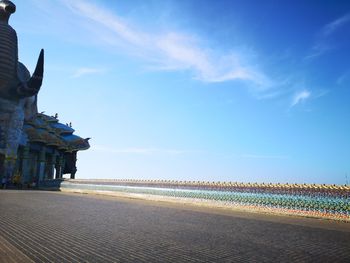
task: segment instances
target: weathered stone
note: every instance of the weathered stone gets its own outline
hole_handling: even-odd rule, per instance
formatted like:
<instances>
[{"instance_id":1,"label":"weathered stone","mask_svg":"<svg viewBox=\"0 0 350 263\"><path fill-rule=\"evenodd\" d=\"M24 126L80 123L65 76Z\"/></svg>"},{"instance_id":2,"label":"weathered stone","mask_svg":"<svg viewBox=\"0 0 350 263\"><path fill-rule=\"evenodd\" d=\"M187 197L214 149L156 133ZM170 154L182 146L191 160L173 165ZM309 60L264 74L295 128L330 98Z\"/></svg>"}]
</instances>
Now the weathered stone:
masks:
<instances>
[{"instance_id":1,"label":"weathered stone","mask_svg":"<svg viewBox=\"0 0 350 263\"><path fill-rule=\"evenodd\" d=\"M16 7L11 1L5 0L1 0L0 3L0 155L4 155L1 159L8 160L16 160L17 154L18 146L22 137L24 118L29 119L36 115L37 111L36 102L36 96L39 91L42 84L44 56L43 50L41 51L36 68L32 77L27 69L22 63L18 61L18 44L16 31L8 24L9 19L12 13L16 12ZM0 177L5 176L11 176L12 162L4 162L0 163L0 167L2 167Z\"/></svg>"},{"instance_id":2,"label":"weathered stone","mask_svg":"<svg viewBox=\"0 0 350 263\"><path fill-rule=\"evenodd\" d=\"M0 98L0 154L8 156L16 156L19 142L22 132L24 117L24 109L23 105L24 101L19 102L15 102L6 100Z\"/></svg>"}]
</instances>

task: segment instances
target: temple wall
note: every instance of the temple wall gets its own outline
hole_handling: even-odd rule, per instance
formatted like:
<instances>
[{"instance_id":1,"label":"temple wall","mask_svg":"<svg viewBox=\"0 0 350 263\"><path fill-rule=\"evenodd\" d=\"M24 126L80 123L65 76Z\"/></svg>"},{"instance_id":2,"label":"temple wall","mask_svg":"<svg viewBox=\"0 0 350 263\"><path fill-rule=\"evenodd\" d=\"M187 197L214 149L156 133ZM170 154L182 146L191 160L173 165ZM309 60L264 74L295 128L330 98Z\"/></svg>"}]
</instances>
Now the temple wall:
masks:
<instances>
[{"instance_id":1,"label":"temple wall","mask_svg":"<svg viewBox=\"0 0 350 263\"><path fill-rule=\"evenodd\" d=\"M19 143L21 138L23 125L24 115L24 109L22 103L16 103L6 100L0 98L0 154L8 156L17 156L17 152Z\"/></svg>"}]
</instances>

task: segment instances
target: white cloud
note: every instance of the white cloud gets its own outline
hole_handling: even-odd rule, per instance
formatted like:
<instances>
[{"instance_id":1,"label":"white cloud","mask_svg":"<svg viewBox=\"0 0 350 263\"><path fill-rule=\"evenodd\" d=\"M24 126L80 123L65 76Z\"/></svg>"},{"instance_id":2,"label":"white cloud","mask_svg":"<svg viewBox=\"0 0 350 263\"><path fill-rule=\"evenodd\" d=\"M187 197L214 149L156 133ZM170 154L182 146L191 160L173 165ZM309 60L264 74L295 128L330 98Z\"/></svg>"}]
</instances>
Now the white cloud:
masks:
<instances>
[{"instance_id":1,"label":"white cloud","mask_svg":"<svg viewBox=\"0 0 350 263\"><path fill-rule=\"evenodd\" d=\"M105 72L105 69L98 68L94 68L82 67L83 68L79 68L72 74L72 78L79 78L86 75L99 74Z\"/></svg>"},{"instance_id":2,"label":"white cloud","mask_svg":"<svg viewBox=\"0 0 350 263\"><path fill-rule=\"evenodd\" d=\"M312 93L312 97L313 99L317 99L327 95L330 91L331 90L325 89L321 89L317 90L314 90Z\"/></svg>"},{"instance_id":3,"label":"white cloud","mask_svg":"<svg viewBox=\"0 0 350 263\"><path fill-rule=\"evenodd\" d=\"M265 155L249 154L245 154L241 155L242 158L257 159L289 159L289 156L281 155Z\"/></svg>"},{"instance_id":4,"label":"white cloud","mask_svg":"<svg viewBox=\"0 0 350 263\"><path fill-rule=\"evenodd\" d=\"M130 43L138 45L143 43L144 37L140 35L140 33L133 30L120 18L99 6L95 6L87 1L83 1L79 0L71 1L64 0L64 2L73 12L85 17L113 31L119 35L123 39Z\"/></svg>"},{"instance_id":5,"label":"white cloud","mask_svg":"<svg viewBox=\"0 0 350 263\"><path fill-rule=\"evenodd\" d=\"M349 22L350 22L350 13L349 13L345 15L341 17L340 17L328 24L324 26L323 31L322 29L322 34L327 37L334 33L334 32Z\"/></svg>"},{"instance_id":6,"label":"white cloud","mask_svg":"<svg viewBox=\"0 0 350 263\"><path fill-rule=\"evenodd\" d=\"M311 48L311 52L305 58L305 60L310 60L316 58L333 49L335 47L333 47L327 43L322 39L319 43L317 43Z\"/></svg>"},{"instance_id":7,"label":"white cloud","mask_svg":"<svg viewBox=\"0 0 350 263\"><path fill-rule=\"evenodd\" d=\"M293 107L302 102L306 100L311 97L311 92L307 90L302 90L304 91L301 91L295 94L292 101L291 106L292 107Z\"/></svg>"},{"instance_id":8,"label":"white cloud","mask_svg":"<svg viewBox=\"0 0 350 263\"><path fill-rule=\"evenodd\" d=\"M338 85L342 85L348 82L349 82L350 78L350 71L348 71L342 74L342 75L338 77L337 81L336 81Z\"/></svg>"},{"instance_id":9,"label":"white cloud","mask_svg":"<svg viewBox=\"0 0 350 263\"><path fill-rule=\"evenodd\" d=\"M330 42L331 36L345 25L350 22L350 13L349 13L345 15L344 15L329 23L322 27L320 33L316 42L312 47L310 52L306 57L305 55L305 60L308 60L313 59L322 55L326 53L335 48L335 46L330 44Z\"/></svg>"},{"instance_id":10,"label":"white cloud","mask_svg":"<svg viewBox=\"0 0 350 263\"><path fill-rule=\"evenodd\" d=\"M111 154L124 154L145 155L151 155L156 154L165 155L163 154L170 155L179 155L189 153L193 151L178 150L174 149L149 148L136 147L124 148L113 148L100 145L96 145L91 147L92 152L93 151L100 152Z\"/></svg>"},{"instance_id":11,"label":"white cloud","mask_svg":"<svg viewBox=\"0 0 350 263\"><path fill-rule=\"evenodd\" d=\"M247 56L241 52L233 52L231 51L224 53L203 46L200 41L195 35L191 35L180 32L150 33L138 30L132 27L120 17L109 11L86 1L77 0L73 1L63 0L63 3L75 14L82 18L87 19L86 23L90 29L93 25L99 29L109 31L110 35L100 39L104 44L122 46L124 50L140 57L147 63L151 64L149 68L160 70L188 70L193 73L194 78L204 82L222 82L234 80L239 80L244 81L258 91L263 91L268 89L274 85L273 81L261 70L254 63L248 62Z\"/></svg>"}]
</instances>

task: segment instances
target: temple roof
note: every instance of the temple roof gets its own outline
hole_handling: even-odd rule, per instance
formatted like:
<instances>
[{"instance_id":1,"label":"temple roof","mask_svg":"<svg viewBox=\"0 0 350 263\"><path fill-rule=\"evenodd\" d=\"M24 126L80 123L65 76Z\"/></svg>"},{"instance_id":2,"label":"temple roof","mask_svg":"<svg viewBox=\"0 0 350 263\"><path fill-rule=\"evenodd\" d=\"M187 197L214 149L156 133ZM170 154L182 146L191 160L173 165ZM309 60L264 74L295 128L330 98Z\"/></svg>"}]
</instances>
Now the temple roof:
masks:
<instances>
[{"instance_id":1,"label":"temple roof","mask_svg":"<svg viewBox=\"0 0 350 263\"><path fill-rule=\"evenodd\" d=\"M76 135L72 134L73 135L63 135L62 138L69 146L75 149L84 150L90 148L90 146L88 142L89 139L84 139Z\"/></svg>"},{"instance_id":2,"label":"temple roof","mask_svg":"<svg viewBox=\"0 0 350 263\"><path fill-rule=\"evenodd\" d=\"M57 130L58 133L63 134L72 134L76 131L74 129L68 126L61 123L50 123L50 126L56 130Z\"/></svg>"},{"instance_id":3,"label":"temple roof","mask_svg":"<svg viewBox=\"0 0 350 263\"><path fill-rule=\"evenodd\" d=\"M72 127L58 122L60 121L55 117L49 116L42 113L38 113L36 118L30 121L25 122L23 132L24 130L22 144L26 144L27 141L32 142L40 143L44 144L48 146L56 147L57 149L69 152L77 151L89 149L90 147L88 139L84 139L78 136L73 134L75 131Z\"/></svg>"}]
</instances>

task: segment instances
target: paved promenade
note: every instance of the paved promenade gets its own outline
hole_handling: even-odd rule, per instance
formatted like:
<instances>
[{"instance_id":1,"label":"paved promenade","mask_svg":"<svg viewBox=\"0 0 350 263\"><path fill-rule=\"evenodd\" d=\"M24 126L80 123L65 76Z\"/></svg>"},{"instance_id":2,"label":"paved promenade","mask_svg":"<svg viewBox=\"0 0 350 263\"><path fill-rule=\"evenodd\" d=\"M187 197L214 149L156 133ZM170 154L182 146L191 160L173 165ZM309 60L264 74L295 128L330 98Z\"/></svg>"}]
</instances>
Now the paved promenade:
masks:
<instances>
[{"instance_id":1,"label":"paved promenade","mask_svg":"<svg viewBox=\"0 0 350 263\"><path fill-rule=\"evenodd\" d=\"M283 217L219 210L211 210L185 206L99 196L32 191L7 191L1 190L0 195L0 262L163 262L350 262L350 224L304 218Z\"/></svg>"}]
</instances>

